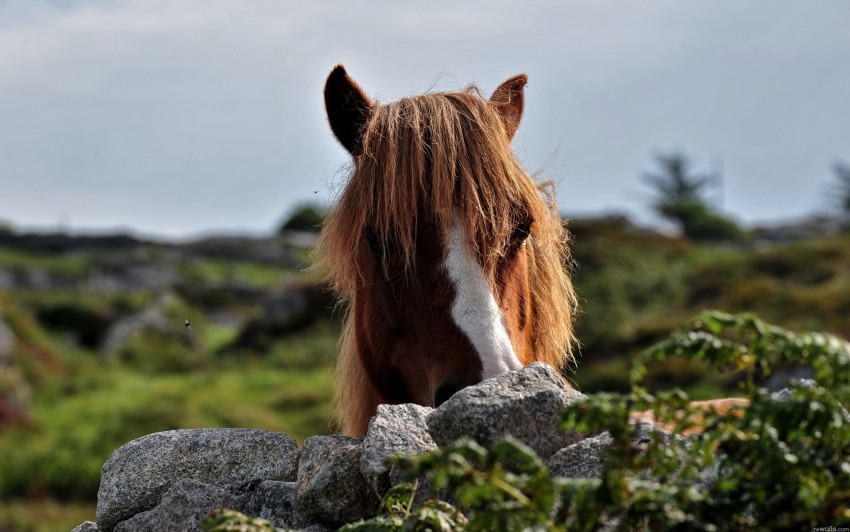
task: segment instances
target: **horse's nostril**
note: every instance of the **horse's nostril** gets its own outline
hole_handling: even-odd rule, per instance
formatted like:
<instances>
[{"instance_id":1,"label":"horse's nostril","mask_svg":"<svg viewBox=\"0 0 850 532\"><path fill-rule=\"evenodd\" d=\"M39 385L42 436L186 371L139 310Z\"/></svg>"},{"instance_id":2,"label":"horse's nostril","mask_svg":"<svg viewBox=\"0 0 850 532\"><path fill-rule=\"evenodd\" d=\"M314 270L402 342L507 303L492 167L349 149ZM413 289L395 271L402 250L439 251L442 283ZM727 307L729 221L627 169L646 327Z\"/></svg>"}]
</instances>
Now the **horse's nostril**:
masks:
<instances>
[{"instance_id":1,"label":"horse's nostril","mask_svg":"<svg viewBox=\"0 0 850 532\"><path fill-rule=\"evenodd\" d=\"M434 395L434 408L438 407L447 400L455 393L460 389L454 384L449 382L442 382L437 389Z\"/></svg>"}]
</instances>

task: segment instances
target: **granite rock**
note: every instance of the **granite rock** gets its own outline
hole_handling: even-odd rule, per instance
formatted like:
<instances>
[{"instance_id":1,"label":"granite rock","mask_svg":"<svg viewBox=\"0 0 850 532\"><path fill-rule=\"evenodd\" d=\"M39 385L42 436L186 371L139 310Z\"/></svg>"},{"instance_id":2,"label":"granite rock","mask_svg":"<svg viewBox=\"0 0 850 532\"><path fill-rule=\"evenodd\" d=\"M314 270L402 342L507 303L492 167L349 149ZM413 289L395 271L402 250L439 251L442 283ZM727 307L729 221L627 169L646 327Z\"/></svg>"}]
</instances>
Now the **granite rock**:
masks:
<instances>
[{"instance_id":1,"label":"granite rock","mask_svg":"<svg viewBox=\"0 0 850 532\"><path fill-rule=\"evenodd\" d=\"M567 387L558 373L548 365L537 362L516 371L501 374L476 385L462 389L426 417L429 433L438 445L445 446L464 436L470 437L485 447L489 447L509 434L530 447L545 460L559 450L581 439L578 434L561 431L558 427L561 419L561 411L567 405L584 398L583 394Z\"/></svg>"},{"instance_id":2,"label":"granite rock","mask_svg":"<svg viewBox=\"0 0 850 532\"><path fill-rule=\"evenodd\" d=\"M411 456L430 452L438 448L428 430L425 418L434 409L413 404L379 405L376 416L371 420L364 442L360 462L360 471L375 491L378 497L382 497L390 487L404 480L403 474L385 463L386 458L399 455Z\"/></svg>"},{"instance_id":3,"label":"granite rock","mask_svg":"<svg viewBox=\"0 0 850 532\"><path fill-rule=\"evenodd\" d=\"M552 477L577 478L598 478L606 461L607 453L613 441L607 431L597 436L588 438L560 450L553 455L546 461L546 465Z\"/></svg>"},{"instance_id":4,"label":"granite rock","mask_svg":"<svg viewBox=\"0 0 850 532\"><path fill-rule=\"evenodd\" d=\"M163 531L180 532L202 532L201 524L206 516L215 509L229 506L231 501L230 493L221 488L192 479L183 479L172 485L162 498L161 502L152 509L138 513L130 518L116 523L113 532L159 532Z\"/></svg>"},{"instance_id":5,"label":"granite rock","mask_svg":"<svg viewBox=\"0 0 850 532\"><path fill-rule=\"evenodd\" d=\"M100 530L94 522L90 521L85 521L73 529L71 532L100 532Z\"/></svg>"},{"instance_id":6,"label":"granite rock","mask_svg":"<svg viewBox=\"0 0 850 532\"><path fill-rule=\"evenodd\" d=\"M551 475L566 478L599 478L607 459L607 454L614 442L610 435L607 431L595 436L586 438L560 450L550 457L546 463ZM659 429L648 423L639 422L633 425L636 432L631 445L636 449L645 449L656 438L664 444L669 444L672 438L683 440L680 436L674 435L666 431Z\"/></svg>"},{"instance_id":7,"label":"granite rock","mask_svg":"<svg viewBox=\"0 0 850 532\"><path fill-rule=\"evenodd\" d=\"M238 487L253 479L294 481L296 477L299 453L295 440L284 434L252 429L194 429L168 431L148 435L128 443L116 450L103 466L97 506L97 524L105 532L110 532L115 524L136 514L154 508L172 485L183 479L193 479L223 488Z\"/></svg>"},{"instance_id":8,"label":"granite rock","mask_svg":"<svg viewBox=\"0 0 850 532\"><path fill-rule=\"evenodd\" d=\"M233 491L233 495L230 508L249 516L269 521L279 528L297 528L309 524L296 511L295 504L296 482L288 482L261 480L255 480Z\"/></svg>"},{"instance_id":9,"label":"granite rock","mask_svg":"<svg viewBox=\"0 0 850 532\"><path fill-rule=\"evenodd\" d=\"M334 435L330 436L314 436L305 440L298 469L298 478L296 492L296 509L314 522L334 526L373 516L376 512L380 501L366 479L361 472L360 466L363 438Z\"/></svg>"}]
</instances>

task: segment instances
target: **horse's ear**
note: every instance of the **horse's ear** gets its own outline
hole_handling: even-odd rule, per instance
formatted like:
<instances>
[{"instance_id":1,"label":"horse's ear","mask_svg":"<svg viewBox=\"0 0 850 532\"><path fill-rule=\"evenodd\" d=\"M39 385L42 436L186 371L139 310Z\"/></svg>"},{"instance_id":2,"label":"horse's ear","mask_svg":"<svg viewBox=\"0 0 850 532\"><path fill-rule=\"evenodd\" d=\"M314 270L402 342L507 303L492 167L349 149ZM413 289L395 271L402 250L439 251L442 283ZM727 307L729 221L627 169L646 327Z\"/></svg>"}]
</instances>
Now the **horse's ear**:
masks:
<instances>
[{"instance_id":1,"label":"horse's ear","mask_svg":"<svg viewBox=\"0 0 850 532\"><path fill-rule=\"evenodd\" d=\"M353 155L359 155L362 149L362 138L364 128L372 113L372 105L370 101L360 88L347 74L344 67L340 64L335 67L327 79L324 90L325 106L332 131L343 146Z\"/></svg>"},{"instance_id":2,"label":"horse's ear","mask_svg":"<svg viewBox=\"0 0 850 532\"><path fill-rule=\"evenodd\" d=\"M490 98L490 102L495 105L503 120L509 138L512 138L518 129L521 120L524 104L524 88L527 83L527 75L521 74L508 79L498 87Z\"/></svg>"}]
</instances>

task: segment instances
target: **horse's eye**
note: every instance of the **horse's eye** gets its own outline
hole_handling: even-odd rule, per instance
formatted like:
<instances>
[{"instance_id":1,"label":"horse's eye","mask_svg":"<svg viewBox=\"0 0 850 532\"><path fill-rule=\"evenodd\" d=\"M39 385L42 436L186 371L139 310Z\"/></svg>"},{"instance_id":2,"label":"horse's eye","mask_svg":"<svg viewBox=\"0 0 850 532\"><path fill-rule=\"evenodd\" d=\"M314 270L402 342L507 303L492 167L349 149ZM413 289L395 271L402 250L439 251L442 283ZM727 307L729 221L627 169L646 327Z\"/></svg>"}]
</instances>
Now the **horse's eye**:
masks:
<instances>
[{"instance_id":1,"label":"horse's eye","mask_svg":"<svg viewBox=\"0 0 850 532\"><path fill-rule=\"evenodd\" d=\"M522 222L516 226L512 235L512 242L518 247L522 245L527 239L530 235L531 231L531 222Z\"/></svg>"},{"instance_id":2,"label":"horse's eye","mask_svg":"<svg viewBox=\"0 0 850 532\"><path fill-rule=\"evenodd\" d=\"M373 227L368 227L365 232L365 238L367 241L370 250L374 255L378 256L382 256L384 251L384 246L380 235Z\"/></svg>"}]
</instances>

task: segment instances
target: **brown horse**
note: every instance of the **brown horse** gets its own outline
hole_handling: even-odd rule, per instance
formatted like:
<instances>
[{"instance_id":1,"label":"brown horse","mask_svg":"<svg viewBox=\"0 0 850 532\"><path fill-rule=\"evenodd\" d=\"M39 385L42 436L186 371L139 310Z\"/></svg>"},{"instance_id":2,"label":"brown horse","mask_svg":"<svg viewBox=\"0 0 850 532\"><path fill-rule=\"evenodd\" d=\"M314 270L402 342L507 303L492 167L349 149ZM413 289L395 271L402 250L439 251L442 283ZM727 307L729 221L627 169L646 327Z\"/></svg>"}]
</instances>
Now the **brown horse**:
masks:
<instances>
[{"instance_id":1,"label":"brown horse","mask_svg":"<svg viewBox=\"0 0 850 532\"><path fill-rule=\"evenodd\" d=\"M515 76L498 87L489 99L484 99L473 85L460 92L420 95L385 104L370 100L340 65L329 74L324 92L326 109L333 133L353 157L353 172L319 238L318 252L331 284L349 309L337 365L337 418L342 432L363 436L378 404L411 402L436 407L461 388L538 360L560 369L573 362L573 318L578 304L568 274L568 236L547 186L537 184L512 154L511 142L522 116L526 75Z\"/></svg>"}]
</instances>

